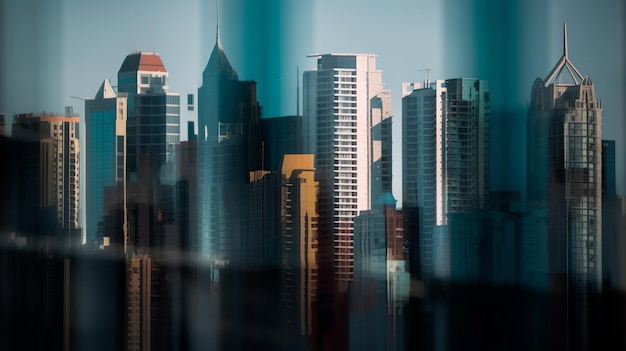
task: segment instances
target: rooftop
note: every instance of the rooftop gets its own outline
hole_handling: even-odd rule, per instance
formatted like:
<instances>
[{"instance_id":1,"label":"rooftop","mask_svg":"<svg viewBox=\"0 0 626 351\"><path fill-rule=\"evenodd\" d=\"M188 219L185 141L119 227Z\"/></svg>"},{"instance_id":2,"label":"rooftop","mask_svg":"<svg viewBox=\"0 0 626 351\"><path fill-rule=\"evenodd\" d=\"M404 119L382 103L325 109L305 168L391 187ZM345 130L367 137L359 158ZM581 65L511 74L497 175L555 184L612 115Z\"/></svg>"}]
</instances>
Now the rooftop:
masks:
<instances>
[{"instance_id":1,"label":"rooftop","mask_svg":"<svg viewBox=\"0 0 626 351\"><path fill-rule=\"evenodd\" d=\"M130 54L126 57L118 73L127 72L145 71L160 72L167 72L160 57L157 53L149 52L139 52Z\"/></svg>"},{"instance_id":2,"label":"rooftop","mask_svg":"<svg viewBox=\"0 0 626 351\"><path fill-rule=\"evenodd\" d=\"M115 98L116 96L114 90L107 79L105 79L99 89L94 99L98 100L103 99Z\"/></svg>"}]
</instances>

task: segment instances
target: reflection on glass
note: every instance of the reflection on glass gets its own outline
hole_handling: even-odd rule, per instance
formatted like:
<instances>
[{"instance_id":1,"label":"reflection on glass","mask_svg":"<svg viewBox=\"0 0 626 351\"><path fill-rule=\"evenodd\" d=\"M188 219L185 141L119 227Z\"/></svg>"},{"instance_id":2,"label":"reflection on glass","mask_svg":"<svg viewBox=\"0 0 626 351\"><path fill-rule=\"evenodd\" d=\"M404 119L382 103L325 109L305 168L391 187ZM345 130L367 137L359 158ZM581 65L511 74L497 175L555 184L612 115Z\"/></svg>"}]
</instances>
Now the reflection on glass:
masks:
<instances>
[{"instance_id":1,"label":"reflection on glass","mask_svg":"<svg viewBox=\"0 0 626 351\"><path fill-rule=\"evenodd\" d=\"M616 77L624 76L623 5L571 3L560 0L519 2L446 0L442 2L301 2L232 0L218 4L190 1L89 4L28 1L1 4L0 65L0 331L1 349L127 350L190 350L223 349L316 350L625 349L624 249L623 180L623 85ZM181 108L180 94L187 94L187 108Z\"/></svg>"}]
</instances>

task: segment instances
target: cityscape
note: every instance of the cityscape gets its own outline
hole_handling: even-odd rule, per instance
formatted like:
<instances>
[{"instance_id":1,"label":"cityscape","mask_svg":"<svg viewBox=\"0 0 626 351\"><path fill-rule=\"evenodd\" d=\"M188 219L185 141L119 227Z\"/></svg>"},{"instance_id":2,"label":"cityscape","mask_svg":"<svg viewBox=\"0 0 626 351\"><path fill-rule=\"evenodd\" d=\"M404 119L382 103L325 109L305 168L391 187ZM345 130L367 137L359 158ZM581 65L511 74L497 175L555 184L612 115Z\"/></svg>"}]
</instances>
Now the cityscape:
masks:
<instances>
[{"instance_id":1,"label":"cityscape","mask_svg":"<svg viewBox=\"0 0 626 351\"><path fill-rule=\"evenodd\" d=\"M194 49L203 65L197 71L181 51L169 58L161 50L152 19L151 49L141 49L140 34L147 30L138 17L135 32L118 41L128 52L116 58L92 43L79 48L87 55L99 55L111 71L94 80L85 72L70 95L53 99L65 88L49 88L51 74L29 59L16 63L14 55L0 53L0 165L0 340L6 350L589 350L626 349L626 204L624 194L624 85L586 73L595 66L612 65L611 54L618 57L617 77L625 78L624 44L626 7L606 25L624 28L613 37L597 39L616 45L615 52L599 52L589 65L588 34L599 23L563 20L554 24L538 11L540 1L497 6L495 0L467 2L444 21L444 37L472 22L471 39L450 38L433 60L439 67L412 66L400 84L388 84L386 71L399 72L385 52L353 51L351 44L334 43L339 50L319 51L306 26L314 21L310 14L330 6L277 1L220 0L179 6L198 10L200 47ZM29 51L14 44L35 37L38 54L45 57L56 37L40 38L41 32L58 30L57 24L35 24L35 36L11 31L11 21L38 20L70 9L30 0L22 6L0 1L3 48ZM534 26L551 30L548 48L521 39L535 38L511 19L528 20L516 6L541 18ZM195 75L186 91L176 91L181 79L167 62L181 59ZM20 82L15 78L30 67L42 85L32 88L33 104L28 103L30 81ZM74 52L51 56L45 67L63 72L73 68L57 58L78 55ZM130 4L127 12L138 14L148 3ZM472 61L475 68L464 73L459 60ZM447 0L437 10L444 14L457 0ZM546 69L531 70L523 59L537 62ZM332 26L333 13L322 24ZM502 36L491 26L502 25Z\"/></svg>"}]
</instances>

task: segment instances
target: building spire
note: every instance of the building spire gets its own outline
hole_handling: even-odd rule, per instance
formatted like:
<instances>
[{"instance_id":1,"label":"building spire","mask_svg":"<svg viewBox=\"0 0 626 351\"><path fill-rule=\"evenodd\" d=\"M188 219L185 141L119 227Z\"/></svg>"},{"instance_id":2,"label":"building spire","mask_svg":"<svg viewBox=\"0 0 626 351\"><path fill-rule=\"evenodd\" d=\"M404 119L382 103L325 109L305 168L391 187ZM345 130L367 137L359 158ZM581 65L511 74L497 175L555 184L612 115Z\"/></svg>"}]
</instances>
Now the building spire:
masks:
<instances>
[{"instance_id":1,"label":"building spire","mask_svg":"<svg viewBox=\"0 0 626 351\"><path fill-rule=\"evenodd\" d=\"M219 24L219 0L216 0L217 11L216 12L217 21L216 30L216 43L219 43L220 39Z\"/></svg>"},{"instance_id":2,"label":"building spire","mask_svg":"<svg viewBox=\"0 0 626 351\"><path fill-rule=\"evenodd\" d=\"M203 77L215 74L224 74L228 78L234 80L238 80L237 74L230 64L223 50L220 38L220 29L219 25L220 19L219 0L216 0L216 41L210 56L209 61L203 72Z\"/></svg>"},{"instance_id":3,"label":"building spire","mask_svg":"<svg viewBox=\"0 0 626 351\"><path fill-rule=\"evenodd\" d=\"M563 28L563 55L546 78L544 82L545 87L549 86L553 81L556 82L562 71L566 70L569 74L573 81L575 85L579 85L583 81L584 77L580 72L573 64L569 59L568 54L567 26L564 21Z\"/></svg>"},{"instance_id":4,"label":"building spire","mask_svg":"<svg viewBox=\"0 0 626 351\"><path fill-rule=\"evenodd\" d=\"M563 58L564 56L567 60L567 22L563 22Z\"/></svg>"}]
</instances>

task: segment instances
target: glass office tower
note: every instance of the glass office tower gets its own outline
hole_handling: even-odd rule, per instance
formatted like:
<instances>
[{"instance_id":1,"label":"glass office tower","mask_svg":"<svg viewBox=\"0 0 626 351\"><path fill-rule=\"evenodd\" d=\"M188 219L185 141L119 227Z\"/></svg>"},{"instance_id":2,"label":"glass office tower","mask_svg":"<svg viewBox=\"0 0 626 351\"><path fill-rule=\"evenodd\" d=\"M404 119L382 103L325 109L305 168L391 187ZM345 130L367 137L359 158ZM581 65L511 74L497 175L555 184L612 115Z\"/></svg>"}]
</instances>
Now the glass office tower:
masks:
<instances>
[{"instance_id":1,"label":"glass office tower","mask_svg":"<svg viewBox=\"0 0 626 351\"><path fill-rule=\"evenodd\" d=\"M104 80L94 98L85 101L86 141L86 207L86 244L89 246L99 239L107 235L104 223L104 217L108 212L108 207L122 204L125 212L126 170L126 132L127 110L127 98L116 94L108 80ZM107 203L105 194L119 187L123 198L111 199L113 203ZM126 231L126 224L122 229ZM125 223L126 217L125 214L123 219Z\"/></svg>"},{"instance_id":2,"label":"glass office tower","mask_svg":"<svg viewBox=\"0 0 626 351\"><path fill-rule=\"evenodd\" d=\"M118 92L128 94L128 120L127 124L128 144L127 150L128 156L128 172L137 173L139 155L152 152L156 155L158 167L173 161L174 149L180 138L180 97L178 93L168 92L169 88L168 81L169 75L157 53L147 52L139 52L128 55L125 59L118 73Z\"/></svg>"}]
</instances>

